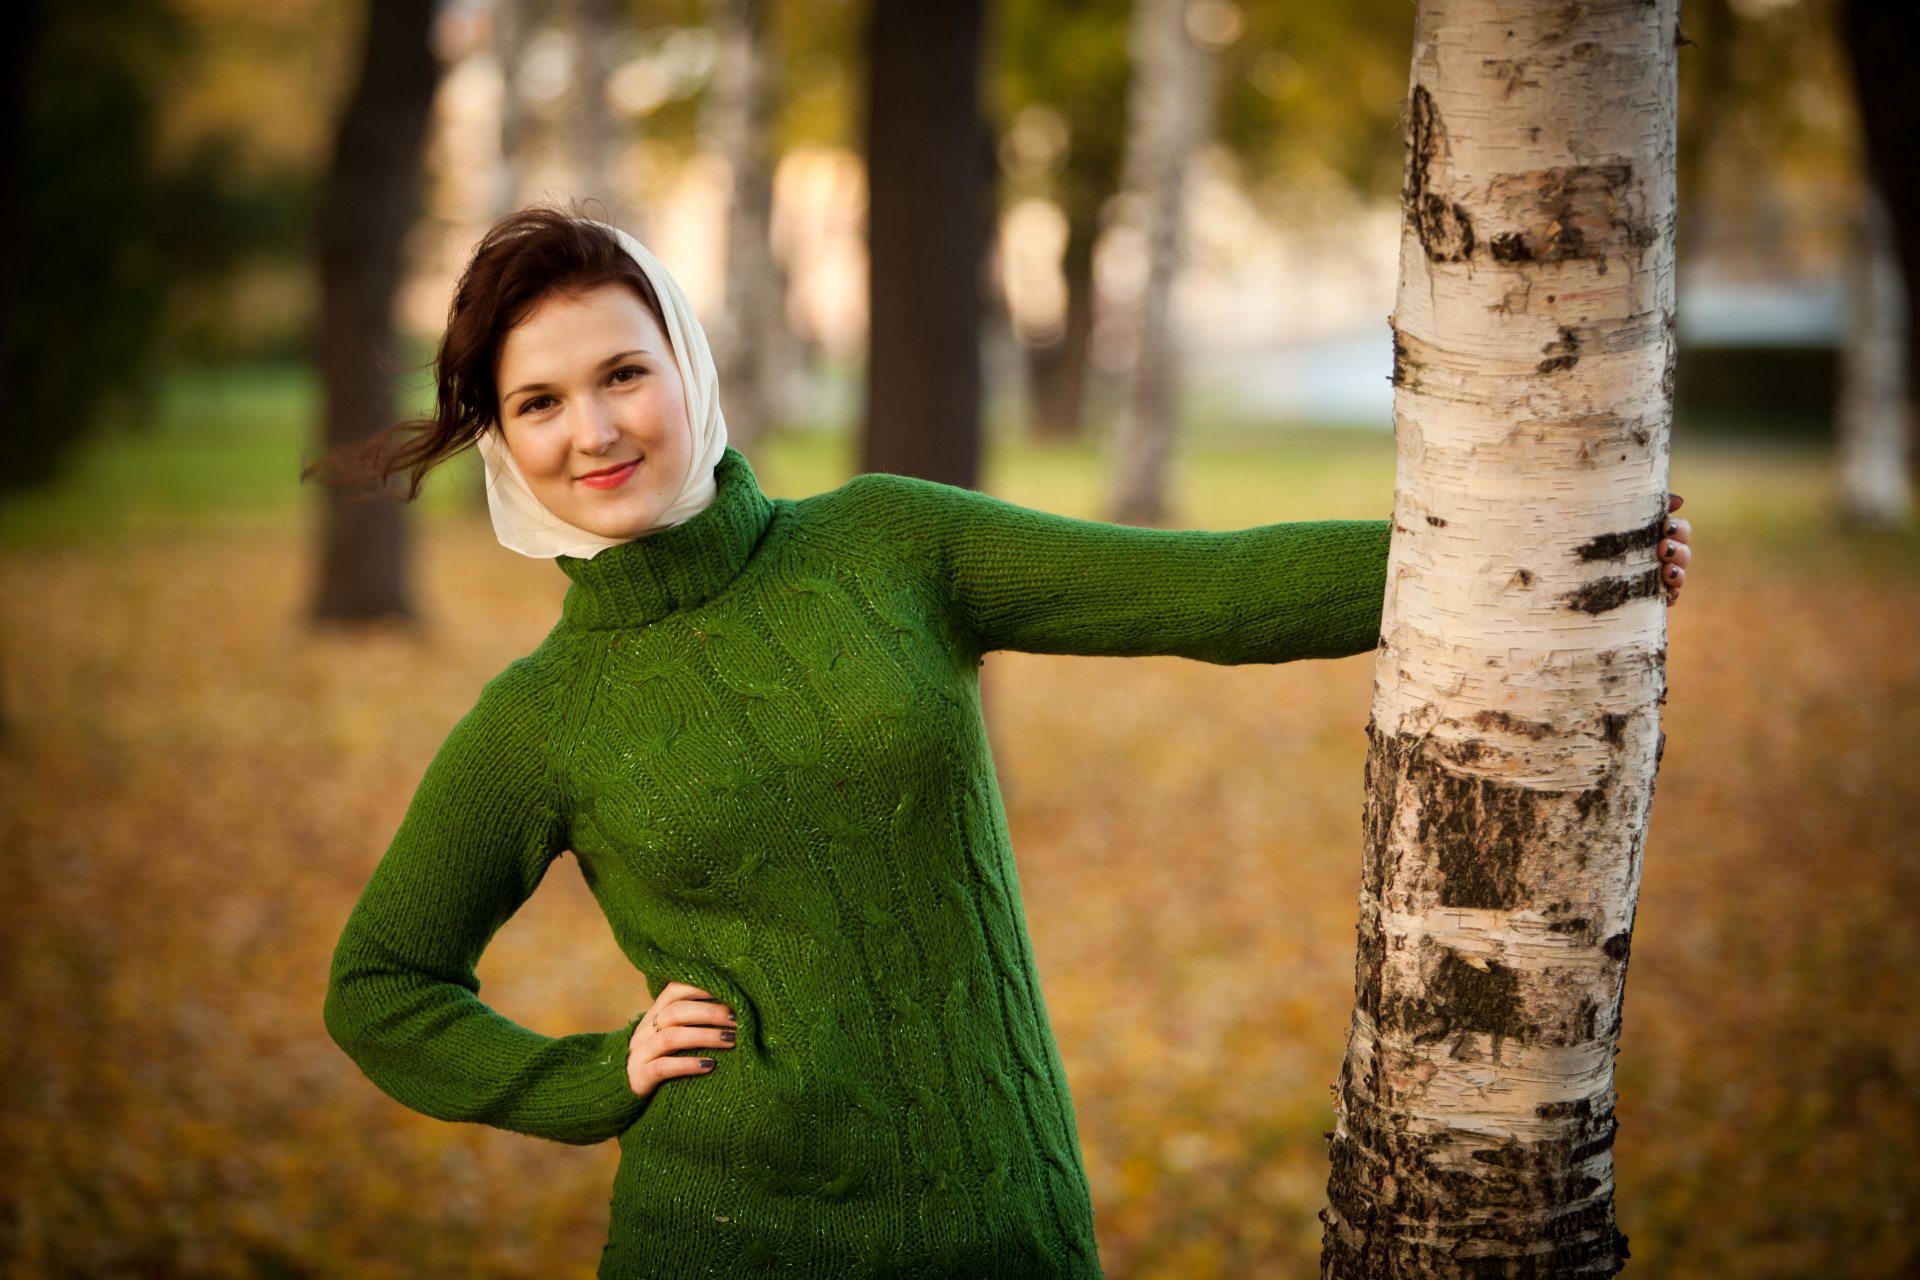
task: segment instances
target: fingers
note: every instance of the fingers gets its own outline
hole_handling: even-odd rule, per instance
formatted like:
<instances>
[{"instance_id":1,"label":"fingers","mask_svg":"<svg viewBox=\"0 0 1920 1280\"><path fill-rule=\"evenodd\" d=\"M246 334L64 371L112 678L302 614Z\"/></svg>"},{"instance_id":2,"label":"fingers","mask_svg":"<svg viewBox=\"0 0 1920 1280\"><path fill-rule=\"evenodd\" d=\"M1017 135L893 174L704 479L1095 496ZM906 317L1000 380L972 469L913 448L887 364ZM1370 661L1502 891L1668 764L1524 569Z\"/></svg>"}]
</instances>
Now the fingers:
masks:
<instances>
[{"instance_id":1,"label":"fingers","mask_svg":"<svg viewBox=\"0 0 1920 1280\"><path fill-rule=\"evenodd\" d=\"M1684 505L1684 500L1679 494L1669 493L1668 498L1668 509L1669 513L1678 511Z\"/></svg>"},{"instance_id":2,"label":"fingers","mask_svg":"<svg viewBox=\"0 0 1920 1280\"><path fill-rule=\"evenodd\" d=\"M710 993L686 983L673 982L666 985L637 1023L628 1045L627 1074L630 1087L637 1096L646 1097L665 1079L708 1074L717 1066L716 1058L705 1056L682 1056L689 1051L731 1049L737 1041L736 1018L729 1007L713 999Z\"/></svg>"},{"instance_id":3,"label":"fingers","mask_svg":"<svg viewBox=\"0 0 1920 1280\"><path fill-rule=\"evenodd\" d=\"M656 1003L647 1020L650 1026L664 1027L697 1025L704 1026L734 1026L738 1021L728 1006L712 1001L687 999L666 1004Z\"/></svg>"},{"instance_id":4,"label":"fingers","mask_svg":"<svg viewBox=\"0 0 1920 1280\"><path fill-rule=\"evenodd\" d=\"M636 1062L630 1060L628 1074L630 1087L637 1096L646 1097L662 1082L676 1078L710 1074L718 1063L712 1057L681 1057L667 1056Z\"/></svg>"},{"instance_id":5,"label":"fingers","mask_svg":"<svg viewBox=\"0 0 1920 1280\"><path fill-rule=\"evenodd\" d=\"M1670 606L1676 603L1692 558L1690 545L1691 531L1690 521L1673 516L1666 521L1662 539L1657 546L1657 556L1660 561L1659 580L1665 591L1666 601ZM1680 504L1679 495L1670 495L1670 511L1676 510Z\"/></svg>"}]
</instances>

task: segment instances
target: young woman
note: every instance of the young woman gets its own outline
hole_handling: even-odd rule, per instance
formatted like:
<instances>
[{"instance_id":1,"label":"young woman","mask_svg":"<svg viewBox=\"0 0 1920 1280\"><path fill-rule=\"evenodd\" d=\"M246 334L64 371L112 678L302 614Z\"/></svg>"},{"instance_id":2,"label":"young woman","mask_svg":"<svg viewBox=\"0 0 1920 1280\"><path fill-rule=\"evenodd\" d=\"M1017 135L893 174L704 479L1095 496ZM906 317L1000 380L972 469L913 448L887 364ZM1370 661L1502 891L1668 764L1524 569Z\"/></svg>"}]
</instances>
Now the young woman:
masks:
<instances>
[{"instance_id":1,"label":"young woman","mask_svg":"<svg viewBox=\"0 0 1920 1280\"><path fill-rule=\"evenodd\" d=\"M573 582L552 634L488 685L436 757L338 941L325 1011L328 1031L382 1089L418 1111L573 1143L621 1143L602 1277L728 1275L1086 1277L1099 1275L1089 1198L1065 1078L1044 1011L980 711L976 669L989 649L1110 655L1177 654L1223 664L1341 656L1375 646L1389 530L1384 522L1315 522L1215 533L1138 530L1044 515L961 489L877 474L805 501L769 500L726 437L707 340L677 284L640 245L614 229L556 211L511 216L484 238L460 283L439 355L436 416L378 447L374 469L423 474L469 443L483 451L495 530L510 549L557 560ZM652 1001L625 1027L552 1039L515 1025L477 1000L475 967L485 944L570 849ZM1677 520L1663 552L1671 591L1684 576L1687 529Z\"/></svg>"}]
</instances>

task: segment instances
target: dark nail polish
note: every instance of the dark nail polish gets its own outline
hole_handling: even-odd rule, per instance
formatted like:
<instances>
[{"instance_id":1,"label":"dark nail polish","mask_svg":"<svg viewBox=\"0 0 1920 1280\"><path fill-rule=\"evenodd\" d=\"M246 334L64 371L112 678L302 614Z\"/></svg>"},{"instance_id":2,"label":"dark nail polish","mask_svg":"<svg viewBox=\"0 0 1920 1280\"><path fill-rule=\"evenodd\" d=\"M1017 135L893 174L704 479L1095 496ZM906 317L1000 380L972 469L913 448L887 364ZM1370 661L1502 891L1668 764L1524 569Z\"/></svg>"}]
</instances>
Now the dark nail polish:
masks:
<instances>
[{"instance_id":1,"label":"dark nail polish","mask_svg":"<svg viewBox=\"0 0 1920 1280\"><path fill-rule=\"evenodd\" d=\"M710 1058L701 1058L700 1063L703 1070L713 1070L717 1064L717 1060Z\"/></svg>"},{"instance_id":2,"label":"dark nail polish","mask_svg":"<svg viewBox=\"0 0 1920 1280\"><path fill-rule=\"evenodd\" d=\"M737 1032L731 1030L722 1030L719 1034L723 1041L731 1043L736 1041Z\"/></svg>"}]
</instances>

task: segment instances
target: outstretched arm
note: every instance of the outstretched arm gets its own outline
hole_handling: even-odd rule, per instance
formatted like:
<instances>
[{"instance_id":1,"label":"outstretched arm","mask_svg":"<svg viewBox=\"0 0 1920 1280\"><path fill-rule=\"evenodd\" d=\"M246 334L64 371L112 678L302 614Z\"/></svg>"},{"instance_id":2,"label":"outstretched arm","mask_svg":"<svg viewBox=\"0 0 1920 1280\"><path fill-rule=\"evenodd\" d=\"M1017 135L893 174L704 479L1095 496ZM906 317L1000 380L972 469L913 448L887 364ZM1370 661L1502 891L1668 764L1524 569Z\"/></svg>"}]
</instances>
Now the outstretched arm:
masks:
<instances>
[{"instance_id":1,"label":"outstretched arm","mask_svg":"<svg viewBox=\"0 0 1920 1280\"><path fill-rule=\"evenodd\" d=\"M636 1119L646 1103L628 1086L628 1043L634 1027L550 1039L495 1013L479 1000L475 965L490 938L532 893L566 839L550 790L545 741L557 709L511 671L489 686L477 707L453 730L430 767L393 842L367 884L336 945L325 1008L327 1030L370 1078L397 1101L438 1119L477 1122L567 1143L595 1143L617 1135Z\"/></svg>"},{"instance_id":2,"label":"outstretched arm","mask_svg":"<svg viewBox=\"0 0 1920 1280\"><path fill-rule=\"evenodd\" d=\"M1375 648L1383 602L1389 527L1386 521L1326 521L1277 524L1230 532L1167 531L1085 521L1030 510L969 490L898 477L865 477L877 522L897 521L901 540L929 539L946 591L983 652L994 649L1118 656L1168 654L1227 664L1345 656Z\"/></svg>"}]
</instances>

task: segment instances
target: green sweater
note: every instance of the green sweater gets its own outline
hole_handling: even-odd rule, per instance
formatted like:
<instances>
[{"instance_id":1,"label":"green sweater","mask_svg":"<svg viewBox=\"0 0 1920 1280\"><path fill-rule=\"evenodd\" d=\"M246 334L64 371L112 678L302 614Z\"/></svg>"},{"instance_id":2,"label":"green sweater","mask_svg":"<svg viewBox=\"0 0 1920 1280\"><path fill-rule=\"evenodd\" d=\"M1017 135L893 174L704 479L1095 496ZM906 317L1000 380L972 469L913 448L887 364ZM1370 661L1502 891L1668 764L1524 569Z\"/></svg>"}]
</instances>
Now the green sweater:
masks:
<instances>
[{"instance_id":1,"label":"green sweater","mask_svg":"<svg viewBox=\"0 0 1920 1280\"><path fill-rule=\"evenodd\" d=\"M1047 1021L980 708L977 671L987 650L1110 655L1175 654L1222 664L1352 655L1376 644L1388 535L1385 522L1297 523L1230 533L1147 531L1040 514L968 490L877 474L804 501L768 500L737 452L720 462L715 504L682 526L561 566L573 581L559 622L539 647L492 681L440 750L338 940L324 1015L331 1035L381 1089L417 1111L572 1143L621 1142L602 1276L1099 1276L1092 1213L1064 1071ZM484 948L564 850L572 850L622 949L656 993L672 979L699 986L736 1010L740 1038L710 1075L666 1082L644 1101L626 1083L627 1027L552 1039L526 1030L482 1004L474 968Z\"/></svg>"}]
</instances>

